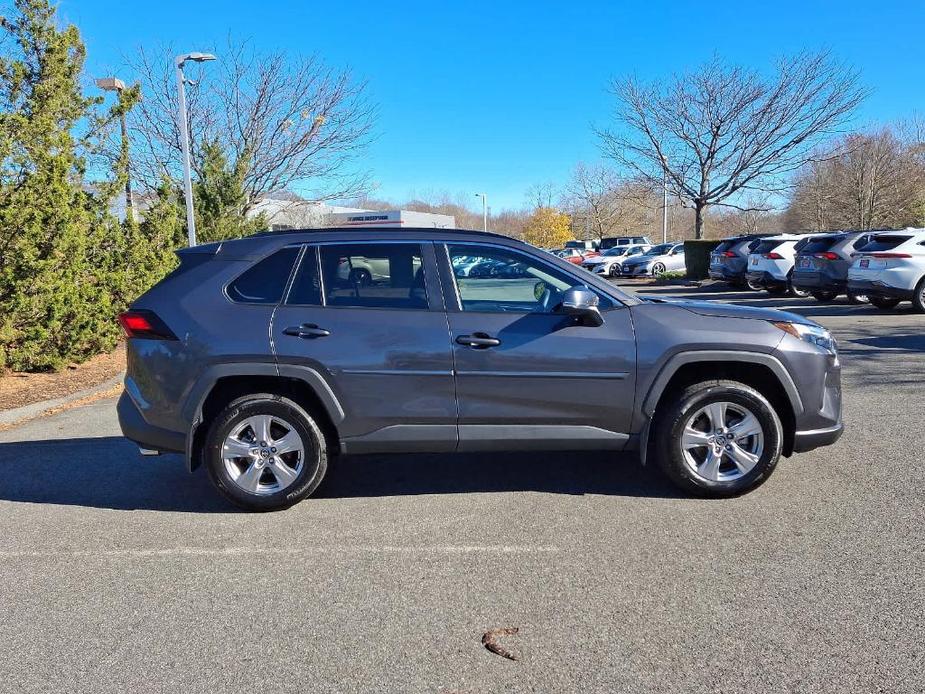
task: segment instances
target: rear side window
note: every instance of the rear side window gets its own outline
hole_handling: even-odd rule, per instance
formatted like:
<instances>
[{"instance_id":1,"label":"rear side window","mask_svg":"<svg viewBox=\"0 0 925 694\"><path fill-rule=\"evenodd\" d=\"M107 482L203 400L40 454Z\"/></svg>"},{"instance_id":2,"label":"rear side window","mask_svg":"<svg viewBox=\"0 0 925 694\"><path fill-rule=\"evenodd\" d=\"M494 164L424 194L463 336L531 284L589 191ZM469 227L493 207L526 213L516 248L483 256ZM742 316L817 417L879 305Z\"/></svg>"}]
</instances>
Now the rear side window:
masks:
<instances>
[{"instance_id":1,"label":"rear side window","mask_svg":"<svg viewBox=\"0 0 925 694\"><path fill-rule=\"evenodd\" d=\"M280 250L257 263L232 282L227 288L227 294L233 301L241 303L268 304L277 304L281 300L299 249L295 247L289 247Z\"/></svg>"},{"instance_id":2,"label":"rear side window","mask_svg":"<svg viewBox=\"0 0 925 694\"><path fill-rule=\"evenodd\" d=\"M428 309L428 304L421 248L420 244L400 243L377 243L365 244L348 244L326 245L320 247L321 266L326 305L334 307L350 307L412 309Z\"/></svg>"},{"instance_id":3,"label":"rear side window","mask_svg":"<svg viewBox=\"0 0 925 694\"><path fill-rule=\"evenodd\" d=\"M833 236L828 237L822 237L810 239L806 244L799 249L801 253L809 254L826 252L839 241L843 237Z\"/></svg>"},{"instance_id":4,"label":"rear side window","mask_svg":"<svg viewBox=\"0 0 925 694\"><path fill-rule=\"evenodd\" d=\"M863 252L876 252L889 251L894 249L912 238L911 236L905 235L880 235L873 238L871 242L863 247Z\"/></svg>"}]
</instances>

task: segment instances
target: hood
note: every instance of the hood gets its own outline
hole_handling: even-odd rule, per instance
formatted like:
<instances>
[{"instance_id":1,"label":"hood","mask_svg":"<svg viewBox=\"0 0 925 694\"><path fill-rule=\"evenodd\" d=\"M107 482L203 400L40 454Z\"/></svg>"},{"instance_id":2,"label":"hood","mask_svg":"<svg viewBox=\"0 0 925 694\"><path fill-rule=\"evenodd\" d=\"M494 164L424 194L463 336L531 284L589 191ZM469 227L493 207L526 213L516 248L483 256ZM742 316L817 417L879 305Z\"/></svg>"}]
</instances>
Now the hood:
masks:
<instances>
[{"instance_id":1,"label":"hood","mask_svg":"<svg viewBox=\"0 0 925 694\"><path fill-rule=\"evenodd\" d=\"M645 298L644 301L656 303L664 303L683 308L696 314L706 316L751 319L770 321L781 321L809 325L818 325L815 322L797 314L770 308L734 305L708 301L673 299L653 299Z\"/></svg>"}]
</instances>

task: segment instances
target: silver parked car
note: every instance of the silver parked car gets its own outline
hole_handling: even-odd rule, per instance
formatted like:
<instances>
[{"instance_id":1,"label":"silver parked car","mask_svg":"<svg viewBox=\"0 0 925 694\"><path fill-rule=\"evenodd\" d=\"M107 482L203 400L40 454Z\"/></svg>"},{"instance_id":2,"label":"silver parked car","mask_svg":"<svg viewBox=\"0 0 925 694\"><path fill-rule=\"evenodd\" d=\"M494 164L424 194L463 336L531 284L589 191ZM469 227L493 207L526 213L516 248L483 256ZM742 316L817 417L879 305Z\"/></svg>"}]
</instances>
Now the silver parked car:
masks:
<instances>
[{"instance_id":1,"label":"silver parked car","mask_svg":"<svg viewBox=\"0 0 925 694\"><path fill-rule=\"evenodd\" d=\"M637 245L622 245L612 247L604 251L598 256L586 258L581 264L583 268L600 275L616 277L621 273L623 262L632 257L640 255L652 248L647 243Z\"/></svg>"},{"instance_id":2,"label":"silver parked car","mask_svg":"<svg viewBox=\"0 0 925 694\"><path fill-rule=\"evenodd\" d=\"M666 272L685 269L684 244L677 242L670 242L665 244L660 244L651 248L641 255L628 259L622 263L622 276L627 277L657 276Z\"/></svg>"}]
</instances>

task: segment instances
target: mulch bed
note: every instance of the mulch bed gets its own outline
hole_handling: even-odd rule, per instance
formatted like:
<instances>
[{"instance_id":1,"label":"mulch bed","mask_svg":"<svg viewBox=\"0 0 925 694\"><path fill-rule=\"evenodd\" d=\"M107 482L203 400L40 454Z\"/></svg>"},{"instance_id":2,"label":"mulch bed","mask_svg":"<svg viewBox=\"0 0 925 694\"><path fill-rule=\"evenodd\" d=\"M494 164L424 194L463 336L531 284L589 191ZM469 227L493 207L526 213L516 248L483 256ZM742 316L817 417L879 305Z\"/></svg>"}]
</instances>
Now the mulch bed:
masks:
<instances>
[{"instance_id":1,"label":"mulch bed","mask_svg":"<svg viewBox=\"0 0 925 694\"><path fill-rule=\"evenodd\" d=\"M124 344L120 344L112 353L99 355L79 365L72 365L57 373L25 373L13 372L0 375L0 411L19 407L41 401L63 397L98 385L110 380L125 369L125 353Z\"/></svg>"}]
</instances>

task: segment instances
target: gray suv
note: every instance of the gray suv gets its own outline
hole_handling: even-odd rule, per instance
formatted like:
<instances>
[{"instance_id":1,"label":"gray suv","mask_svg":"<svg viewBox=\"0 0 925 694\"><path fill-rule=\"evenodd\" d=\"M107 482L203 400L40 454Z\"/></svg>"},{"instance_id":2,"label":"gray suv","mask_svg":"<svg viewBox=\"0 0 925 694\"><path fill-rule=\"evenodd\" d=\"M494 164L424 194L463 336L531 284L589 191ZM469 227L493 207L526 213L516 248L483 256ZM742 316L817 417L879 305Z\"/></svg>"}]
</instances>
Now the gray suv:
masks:
<instances>
[{"instance_id":1,"label":"gray suv","mask_svg":"<svg viewBox=\"0 0 925 694\"><path fill-rule=\"evenodd\" d=\"M834 340L825 329L800 316L767 309L711 303L641 299L536 248L497 234L450 230L334 229L273 233L181 250L179 267L119 317L128 336L128 367L118 411L122 432L146 453L184 452L190 471L204 464L215 486L232 502L251 510L283 509L308 496L319 486L333 457L342 454L526 450L635 451L643 462L652 457L683 490L707 496L731 496L750 490L767 479L781 456L835 442L841 433L839 361ZM475 259L493 265L497 272L466 275L461 270Z\"/></svg>"}]
</instances>

